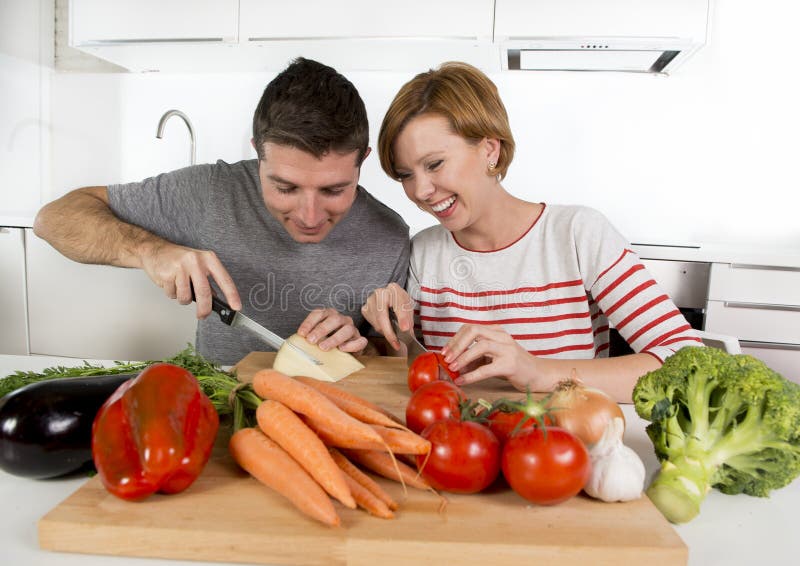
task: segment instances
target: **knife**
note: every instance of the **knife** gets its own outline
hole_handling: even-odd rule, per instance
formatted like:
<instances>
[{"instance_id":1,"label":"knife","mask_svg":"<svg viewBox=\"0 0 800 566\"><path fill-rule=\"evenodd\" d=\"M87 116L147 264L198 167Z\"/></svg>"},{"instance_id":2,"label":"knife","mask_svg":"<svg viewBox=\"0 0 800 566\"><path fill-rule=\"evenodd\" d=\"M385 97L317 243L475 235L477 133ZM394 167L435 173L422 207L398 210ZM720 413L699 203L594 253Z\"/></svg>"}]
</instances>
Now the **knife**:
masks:
<instances>
[{"instance_id":1,"label":"knife","mask_svg":"<svg viewBox=\"0 0 800 566\"><path fill-rule=\"evenodd\" d=\"M257 336L263 340L278 351L284 344L289 346L298 352L310 362L316 365L321 365L323 363L307 352L269 330L260 324L238 311L233 310L226 302L216 296L212 295L212 310L219 315L220 320L225 324L235 328L242 328ZM192 298L195 299L193 288L192 290Z\"/></svg>"},{"instance_id":2,"label":"knife","mask_svg":"<svg viewBox=\"0 0 800 566\"><path fill-rule=\"evenodd\" d=\"M394 331L400 341L406 345L407 349L407 365L410 367L415 359L420 355L428 351L416 338L412 332L401 330L395 315L391 310L390 312L390 320Z\"/></svg>"}]
</instances>

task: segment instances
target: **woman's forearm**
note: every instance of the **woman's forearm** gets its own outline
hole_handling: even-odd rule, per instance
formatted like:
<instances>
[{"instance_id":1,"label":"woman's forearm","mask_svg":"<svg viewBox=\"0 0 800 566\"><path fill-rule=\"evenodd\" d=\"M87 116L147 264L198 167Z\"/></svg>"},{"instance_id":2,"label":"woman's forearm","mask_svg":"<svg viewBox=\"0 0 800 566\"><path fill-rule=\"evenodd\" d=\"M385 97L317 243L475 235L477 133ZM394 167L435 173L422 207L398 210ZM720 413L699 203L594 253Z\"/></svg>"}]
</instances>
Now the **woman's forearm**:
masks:
<instances>
[{"instance_id":1,"label":"woman's forearm","mask_svg":"<svg viewBox=\"0 0 800 566\"><path fill-rule=\"evenodd\" d=\"M607 393L619 403L632 403L632 390L641 375L659 368L662 364L654 357L645 353L637 353L616 357L579 360L535 358L535 370L540 379L538 383L548 383L550 391L560 381L571 378L579 379L584 385L602 390Z\"/></svg>"}]
</instances>

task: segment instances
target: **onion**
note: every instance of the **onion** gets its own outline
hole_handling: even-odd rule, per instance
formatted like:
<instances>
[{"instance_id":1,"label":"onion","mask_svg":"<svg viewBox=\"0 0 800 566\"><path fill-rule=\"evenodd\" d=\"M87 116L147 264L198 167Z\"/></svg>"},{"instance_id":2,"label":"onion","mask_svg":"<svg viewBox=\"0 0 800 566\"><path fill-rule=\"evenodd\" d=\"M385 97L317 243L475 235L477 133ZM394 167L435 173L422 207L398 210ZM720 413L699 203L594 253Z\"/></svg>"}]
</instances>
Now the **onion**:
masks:
<instances>
[{"instance_id":1,"label":"onion","mask_svg":"<svg viewBox=\"0 0 800 566\"><path fill-rule=\"evenodd\" d=\"M568 379L559 383L549 397L547 405L551 411L551 416L557 426L564 428L582 440L587 447L591 447L598 442L615 418L621 418L624 424L624 414L618 404L606 393L598 389L583 386L580 382L574 379ZM624 427L620 427L619 434L621 438Z\"/></svg>"}]
</instances>

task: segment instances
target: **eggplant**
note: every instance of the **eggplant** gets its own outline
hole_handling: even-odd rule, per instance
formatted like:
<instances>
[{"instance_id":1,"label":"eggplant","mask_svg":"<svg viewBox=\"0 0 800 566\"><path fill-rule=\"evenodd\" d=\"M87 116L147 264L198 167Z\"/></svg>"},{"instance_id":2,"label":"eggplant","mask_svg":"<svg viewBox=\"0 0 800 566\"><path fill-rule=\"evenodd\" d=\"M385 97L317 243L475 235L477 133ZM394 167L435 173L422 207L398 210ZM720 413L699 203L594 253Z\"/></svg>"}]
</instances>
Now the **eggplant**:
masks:
<instances>
[{"instance_id":1,"label":"eggplant","mask_svg":"<svg viewBox=\"0 0 800 566\"><path fill-rule=\"evenodd\" d=\"M59 378L31 383L4 396L0 401L0 469L10 474L35 479L55 478L85 469L92 469L92 427L95 416L103 404L120 385L139 374L127 373L111 375Z\"/></svg>"}]
</instances>

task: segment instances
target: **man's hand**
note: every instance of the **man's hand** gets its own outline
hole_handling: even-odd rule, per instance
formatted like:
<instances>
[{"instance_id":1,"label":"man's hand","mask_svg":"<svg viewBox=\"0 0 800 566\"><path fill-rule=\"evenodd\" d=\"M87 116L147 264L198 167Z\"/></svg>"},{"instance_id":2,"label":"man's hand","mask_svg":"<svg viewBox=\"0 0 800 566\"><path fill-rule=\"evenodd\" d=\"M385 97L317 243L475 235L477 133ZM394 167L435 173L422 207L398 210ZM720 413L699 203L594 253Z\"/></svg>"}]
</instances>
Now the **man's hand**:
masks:
<instances>
[{"instance_id":1,"label":"man's hand","mask_svg":"<svg viewBox=\"0 0 800 566\"><path fill-rule=\"evenodd\" d=\"M361 336L351 317L342 314L332 308L318 309L311 312L300 326L297 333L313 344L317 344L322 350L326 351L336 348L342 351L352 353L360 353L367 345L367 339Z\"/></svg>"},{"instance_id":2,"label":"man's hand","mask_svg":"<svg viewBox=\"0 0 800 566\"><path fill-rule=\"evenodd\" d=\"M192 287L197 306L196 310L198 319L205 319L211 312L212 289L209 282L209 276L216 282L223 294L228 305L234 310L242 310L241 300L232 278L219 260L214 252L194 249L174 244L162 240L154 243L142 257L142 267L154 283L163 289L166 295L184 305L192 303Z\"/></svg>"}]
</instances>

